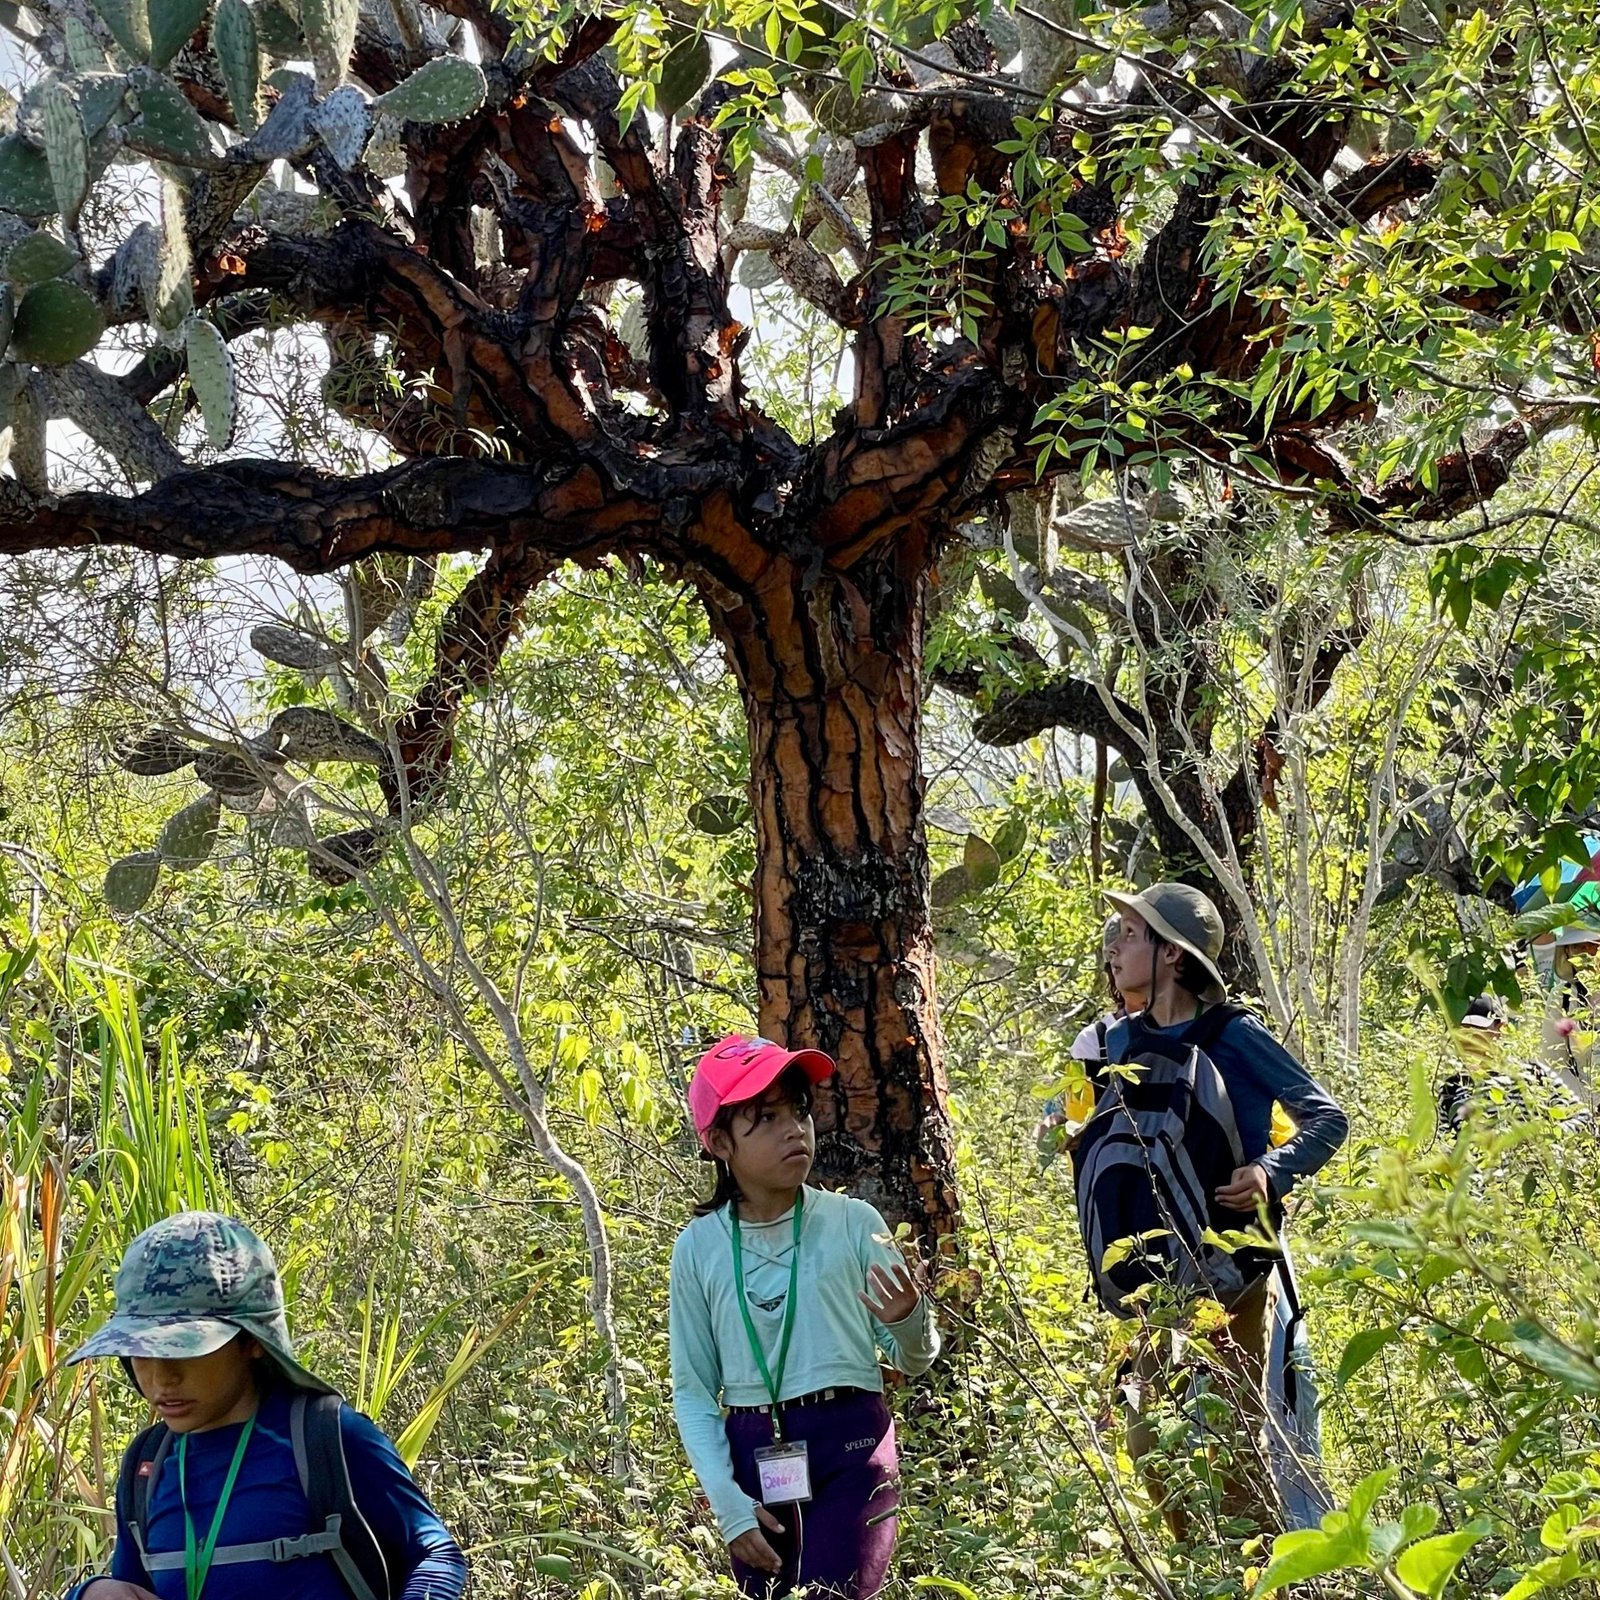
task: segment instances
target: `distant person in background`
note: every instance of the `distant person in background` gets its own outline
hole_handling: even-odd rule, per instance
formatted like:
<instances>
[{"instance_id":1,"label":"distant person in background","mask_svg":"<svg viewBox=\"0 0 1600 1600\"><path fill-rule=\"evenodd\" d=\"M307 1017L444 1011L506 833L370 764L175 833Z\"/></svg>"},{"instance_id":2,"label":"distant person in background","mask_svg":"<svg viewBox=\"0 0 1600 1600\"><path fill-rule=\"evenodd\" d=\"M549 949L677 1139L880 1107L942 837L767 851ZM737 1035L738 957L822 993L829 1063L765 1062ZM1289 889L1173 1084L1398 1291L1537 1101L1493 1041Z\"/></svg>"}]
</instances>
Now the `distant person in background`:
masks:
<instances>
[{"instance_id":1,"label":"distant person in background","mask_svg":"<svg viewBox=\"0 0 1600 1600\"><path fill-rule=\"evenodd\" d=\"M1438 1113L1440 1124L1456 1134L1461 1130L1472 1107L1475 1086L1494 1075L1503 1065L1502 1041L1507 1018L1498 1001L1486 996L1480 996L1470 1001L1460 1022L1452 1032L1459 1063L1442 1084L1438 1098Z\"/></svg>"},{"instance_id":2,"label":"distant person in background","mask_svg":"<svg viewBox=\"0 0 1600 1600\"><path fill-rule=\"evenodd\" d=\"M1108 1028L1120 1019L1144 1009L1148 999L1147 991L1136 986L1121 991L1111 968L1111 956L1120 934L1120 918L1112 915L1103 925L1100 949L1100 968L1111 1002L1111 1008L1079 1031L1069 1051L1074 1062L1083 1064L1083 1075L1070 1083L1065 1093L1048 1100L1033 1135L1042 1165L1047 1165L1069 1147L1092 1113L1102 1080L1101 1068L1105 1065Z\"/></svg>"}]
</instances>

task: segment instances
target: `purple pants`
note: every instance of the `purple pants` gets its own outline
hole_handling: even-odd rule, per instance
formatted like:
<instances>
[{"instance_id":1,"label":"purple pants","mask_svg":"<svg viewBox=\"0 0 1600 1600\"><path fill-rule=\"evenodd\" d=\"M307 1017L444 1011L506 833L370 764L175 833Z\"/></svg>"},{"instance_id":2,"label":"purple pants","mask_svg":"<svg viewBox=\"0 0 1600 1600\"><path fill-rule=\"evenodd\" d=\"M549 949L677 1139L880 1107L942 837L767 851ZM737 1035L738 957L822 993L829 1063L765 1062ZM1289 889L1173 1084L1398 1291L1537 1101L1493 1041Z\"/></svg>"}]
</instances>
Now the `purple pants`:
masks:
<instances>
[{"instance_id":1,"label":"purple pants","mask_svg":"<svg viewBox=\"0 0 1600 1600\"><path fill-rule=\"evenodd\" d=\"M782 1416L785 1441L804 1440L809 1446L811 1501L772 1507L772 1512L785 1526L784 1534L761 1530L784 1562L780 1577L733 1560L734 1575L743 1594L755 1600L779 1600L800 1584L813 1593L849 1600L873 1600L883 1584L895 1543L899 1497L898 1463L893 1418L882 1395L857 1390L820 1403L787 1409ZM772 1418L763 1413L734 1413L725 1422L737 1483L754 1498L760 1499L754 1451L773 1442Z\"/></svg>"}]
</instances>

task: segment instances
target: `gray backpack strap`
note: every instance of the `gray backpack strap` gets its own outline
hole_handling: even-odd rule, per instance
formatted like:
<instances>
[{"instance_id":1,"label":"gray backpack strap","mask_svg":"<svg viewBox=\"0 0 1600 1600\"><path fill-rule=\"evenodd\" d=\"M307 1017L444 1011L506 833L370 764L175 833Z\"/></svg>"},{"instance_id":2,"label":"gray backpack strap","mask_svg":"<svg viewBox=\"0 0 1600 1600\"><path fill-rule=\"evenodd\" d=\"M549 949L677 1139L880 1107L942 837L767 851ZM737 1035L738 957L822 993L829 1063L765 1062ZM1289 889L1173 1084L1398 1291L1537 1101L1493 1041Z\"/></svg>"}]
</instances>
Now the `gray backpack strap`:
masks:
<instances>
[{"instance_id":1,"label":"gray backpack strap","mask_svg":"<svg viewBox=\"0 0 1600 1600\"><path fill-rule=\"evenodd\" d=\"M387 1580L379 1591L350 1548L353 1538L369 1554L368 1567L386 1573L386 1562L380 1545L356 1502L345 1454L340 1416L343 1402L337 1394L308 1395L303 1391L296 1394L291 1411L291 1434L297 1468L314 1522L321 1520L325 1529L339 1537L327 1550L353 1600L389 1600Z\"/></svg>"},{"instance_id":2,"label":"gray backpack strap","mask_svg":"<svg viewBox=\"0 0 1600 1600\"><path fill-rule=\"evenodd\" d=\"M282 1563L322 1554L335 1556L340 1543L340 1535L336 1526L323 1531L292 1538L281 1538L245 1544L217 1547L211 1562L215 1566L238 1565L254 1562ZM149 1573L184 1569L185 1555L180 1550L148 1556L144 1561Z\"/></svg>"}]
</instances>

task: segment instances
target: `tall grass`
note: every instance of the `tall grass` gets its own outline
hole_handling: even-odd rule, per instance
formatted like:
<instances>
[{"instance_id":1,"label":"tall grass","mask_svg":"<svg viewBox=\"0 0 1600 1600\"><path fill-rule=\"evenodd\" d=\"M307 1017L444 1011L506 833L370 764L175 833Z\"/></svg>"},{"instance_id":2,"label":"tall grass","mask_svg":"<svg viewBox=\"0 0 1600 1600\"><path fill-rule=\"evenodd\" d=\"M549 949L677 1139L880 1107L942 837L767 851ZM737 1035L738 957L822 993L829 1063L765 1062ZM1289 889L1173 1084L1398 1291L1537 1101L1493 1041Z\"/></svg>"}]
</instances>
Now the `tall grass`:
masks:
<instances>
[{"instance_id":1,"label":"tall grass","mask_svg":"<svg viewBox=\"0 0 1600 1600\"><path fill-rule=\"evenodd\" d=\"M229 1195L209 1149L204 1103L179 1059L174 1028L164 1027L151 1060L132 984L88 944L53 963L32 943L7 955L0 972L5 1072L0 1078L0 1537L0 1572L11 1600L54 1594L103 1551L110 1529L117 1447L108 1438L102 1383L92 1371L62 1364L74 1345L104 1316L114 1270L129 1239L158 1218L185 1208L226 1209Z\"/></svg>"}]
</instances>

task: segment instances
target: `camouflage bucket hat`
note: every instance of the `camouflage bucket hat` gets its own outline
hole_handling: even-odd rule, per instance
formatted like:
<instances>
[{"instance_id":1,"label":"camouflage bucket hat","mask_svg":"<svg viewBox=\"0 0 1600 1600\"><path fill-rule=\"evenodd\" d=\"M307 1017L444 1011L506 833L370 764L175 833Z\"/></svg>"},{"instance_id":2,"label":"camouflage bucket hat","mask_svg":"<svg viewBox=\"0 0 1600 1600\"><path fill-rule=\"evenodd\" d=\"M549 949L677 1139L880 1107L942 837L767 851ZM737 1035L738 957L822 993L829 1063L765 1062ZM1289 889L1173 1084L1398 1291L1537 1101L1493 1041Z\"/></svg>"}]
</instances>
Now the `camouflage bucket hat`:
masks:
<instances>
[{"instance_id":1,"label":"camouflage bucket hat","mask_svg":"<svg viewBox=\"0 0 1600 1600\"><path fill-rule=\"evenodd\" d=\"M1210 980L1197 997L1213 1005L1226 999L1226 986L1218 964L1225 942L1225 930L1220 912L1207 895L1186 884L1161 881L1134 895L1107 891L1104 896L1119 912L1130 911L1142 918L1150 928L1164 940L1194 956Z\"/></svg>"},{"instance_id":2,"label":"camouflage bucket hat","mask_svg":"<svg viewBox=\"0 0 1600 1600\"><path fill-rule=\"evenodd\" d=\"M179 1359L210 1355L242 1332L260 1341L265 1357L292 1386L317 1392L336 1392L294 1360L286 1319L282 1288L274 1258L262 1239L236 1219L207 1212L185 1212L157 1223L132 1240L115 1279L115 1314L68 1360L73 1363L96 1357Z\"/></svg>"}]
</instances>

